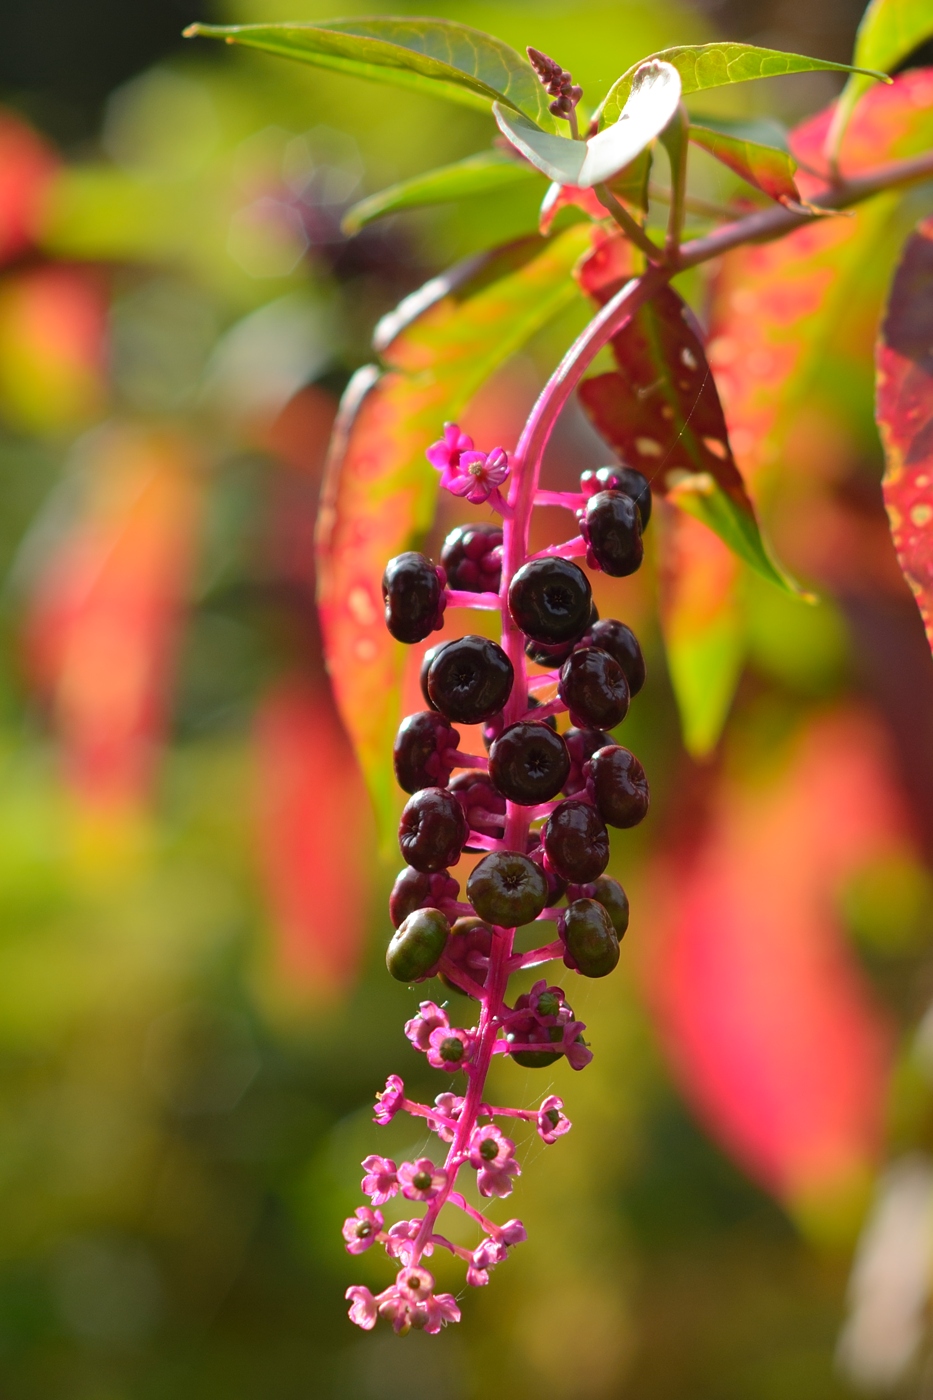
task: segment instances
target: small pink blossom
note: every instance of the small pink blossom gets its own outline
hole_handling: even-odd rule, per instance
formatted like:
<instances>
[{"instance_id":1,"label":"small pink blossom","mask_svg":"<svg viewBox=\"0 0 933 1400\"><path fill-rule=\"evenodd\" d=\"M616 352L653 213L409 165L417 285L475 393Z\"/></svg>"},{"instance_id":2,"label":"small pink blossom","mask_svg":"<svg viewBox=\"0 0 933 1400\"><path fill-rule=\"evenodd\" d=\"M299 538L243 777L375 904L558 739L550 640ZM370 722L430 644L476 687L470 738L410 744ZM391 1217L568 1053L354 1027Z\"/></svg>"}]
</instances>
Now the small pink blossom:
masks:
<instances>
[{"instance_id":1,"label":"small pink blossom","mask_svg":"<svg viewBox=\"0 0 933 1400\"><path fill-rule=\"evenodd\" d=\"M363 1253L374 1243L383 1226L384 1220L381 1211L374 1211L368 1207L358 1207L353 1216L345 1220L342 1230L348 1252L355 1255Z\"/></svg>"},{"instance_id":2,"label":"small pink blossom","mask_svg":"<svg viewBox=\"0 0 933 1400\"><path fill-rule=\"evenodd\" d=\"M414 1325L422 1325L424 1330L430 1334L437 1334L447 1322L459 1322L461 1315L460 1309L453 1295L447 1293L430 1296L423 1304L423 1310L426 1320L421 1324L419 1318Z\"/></svg>"},{"instance_id":3,"label":"small pink blossom","mask_svg":"<svg viewBox=\"0 0 933 1400\"><path fill-rule=\"evenodd\" d=\"M386 1251L389 1257L397 1259L406 1265L410 1264L413 1254L413 1243L422 1225L420 1217L407 1221L399 1221L390 1227L385 1245ZM433 1252L434 1246L430 1239L425 1243L422 1252L428 1258Z\"/></svg>"},{"instance_id":4,"label":"small pink blossom","mask_svg":"<svg viewBox=\"0 0 933 1400\"><path fill-rule=\"evenodd\" d=\"M435 1280L428 1270L418 1266L406 1266L401 1269L396 1278L396 1288L416 1302L423 1302L433 1292Z\"/></svg>"},{"instance_id":5,"label":"small pink blossom","mask_svg":"<svg viewBox=\"0 0 933 1400\"><path fill-rule=\"evenodd\" d=\"M430 1159L421 1158L413 1162L403 1162L398 1171L398 1182L401 1186L402 1192L407 1199L421 1201L430 1201L443 1189L447 1182L447 1171L442 1167L436 1167Z\"/></svg>"},{"instance_id":6,"label":"small pink blossom","mask_svg":"<svg viewBox=\"0 0 933 1400\"><path fill-rule=\"evenodd\" d=\"M473 1253L472 1262L478 1268L486 1270L505 1260L508 1256L507 1246L502 1241L487 1237Z\"/></svg>"},{"instance_id":7,"label":"small pink blossom","mask_svg":"<svg viewBox=\"0 0 933 1400\"><path fill-rule=\"evenodd\" d=\"M556 1096L550 1095L542 1103L537 1114L537 1130L543 1141L547 1144L553 1144L557 1138L567 1133L571 1127L571 1122L563 1112L563 1100Z\"/></svg>"},{"instance_id":8,"label":"small pink blossom","mask_svg":"<svg viewBox=\"0 0 933 1400\"><path fill-rule=\"evenodd\" d=\"M449 1019L446 1012L433 1002L425 1001L420 1004L419 1013L405 1024L405 1034L415 1048L424 1052L428 1051L430 1036L434 1030L449 1027Z\"/></svg>"},{"instance_id":9,"label":"small pink blossom","mask_svg":"<svg viewBox=\"0 0 933 1400\"><path fill-rule=\"evenodd\" d=\"M468 1267L466 1273L466 1281L469 1286L486 1286L489 1282L489 1274L487 1270L477 1268L472 1262Z\"/></svg>"},{"instance_id":10,"label":"small pink blossom","mask_svg":"<svg viewBox=\"0 0 933 1400\"><path fill-rule=\"evenodd\" d=\"M387 1078L385 1090L376 1094L374 1121L381 1125L387 1125L401 1108L404 1100L404 1083L398 1075L391 1075Z\"/></svg>"},{"instance_id":11,"label":"small pink blossom","mask_svg":"<svg viewBox=\"0 0 933 1400\"><path fill-rule=\"evenodd\" d=\"M512 1218L498 1229L498 1236L504 1243L511 1245L525 1242L527 1238L527 1233L523 1224L520 1220Z\"/></svg>"},{"instance_id":12,"label":"small pink blossom","mask_svg":"<svg viewBox=\"0 0 933 1400\"><path fill-rule=\"evenodd\" d=\"M581 1070L592 1061L593 1055L582 1038L582 1033L585 1028L585 1023L572 1021L563 1026L563 1048L568 1064L575 1070Z\"/></svg>"},{"instance_id":13,"label":"small pink blossom","mask_svg":"<svg viewBox=\"0 0 933 1400\"><path fill-rule=\"evenodd\" d=\"M447 1026L437 1028L430 1033L427 1055L428 1063L435 1068L450 1072L462 1068L471 1058L474 1038L472 1034L463 1030Z\"/></svg>"},{"instance_id":14,"label":"small pink blossom","mask_svg":"<svg viewBox=\"0 0 933 1400\"><path fill-rule=\"evenodd\" d=\"M519 1165L513 1156L514 1142L504 1136L499 1129L493 1126L475 1128L471 1137L469 1151L469 1161L478 1171L477 1185L481 1195L503 1197L511 1193L512 1187L511 1177L521 1175Z\"/></svg>"},{"instance_id":15,"label":"small pink blossom","mask_svg":"<svg viewBox=\"0 0 933 1400\"><path fill-rule=\"evenodd\" d=\"M365 1330L371 1330L375 1325L378 1315L378 1308L376 1300L368 1288L361 1286L352 1286L346 1290L345 1298L352 1301L349 1311L349 1317L351 1321Z\"/></svg>"},{"instance_id":16,"label":"small pink blossom","mask_svg":"<svg viewBox=\"0 0 933 1400\"><path fill-rule=\"evenodd\" d=\"M372 1206L382 1205L399 1191L399 1183L396 1165L393 1160L370 1154L361 1164L367 1173L361 1184L362 1191L371 1197Z\"/></svg>"},{"instance_id":17,"label":"small pink blossom","mask_svg":"<svg viewBox=\"0 0 933 1400\"><path fill-rule=\"evenodd\" d=\"M461 452L457 468L450 467L442 473L441 485L453 494L475 504L482 504L494 495L498 496L498 489L507 479L510 471L508 455L503 448L497 447L487 454L476 451Z\"/></svg>"},{"instance_id":18,"label":"small pink blossom","mask_svg":"<svg viewBox=\"0 0 933 1400\"><path fill-rule=\"evenodd\" d=\"M454 1120L458 1119L465 1101L463 1097L448 1093L443 1093L436 1096L435 1105L444 1117ZM454 1132L450 1127L429 1116L426 1121L429 1127L444 1141L453 1142Z\"/></svg>"},{"instance_id":19,"label":"small pink blossom","mask_svg":"<svg viewBox=\"0 0 933 1400\"><path fill-rule=\"evenodd\" d=\"M443 473L448 472L456 472L459 467L462 453L472 451L474 447L473 439L461 431L456 423L448 422L444 424L444 437L427 448L426 457L430 464Z\"/></svg>"}]
</instances>

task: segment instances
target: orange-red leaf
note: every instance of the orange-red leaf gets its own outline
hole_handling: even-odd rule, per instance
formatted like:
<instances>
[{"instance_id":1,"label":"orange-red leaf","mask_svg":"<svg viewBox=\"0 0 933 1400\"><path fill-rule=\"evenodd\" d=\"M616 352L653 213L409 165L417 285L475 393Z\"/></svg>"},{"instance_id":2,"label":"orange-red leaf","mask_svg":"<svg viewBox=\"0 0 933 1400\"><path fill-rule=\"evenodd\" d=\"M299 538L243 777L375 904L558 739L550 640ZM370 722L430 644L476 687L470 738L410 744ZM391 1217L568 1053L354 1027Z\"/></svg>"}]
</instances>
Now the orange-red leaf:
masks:
<instances>
[{"instance_id":1,"label":"orange-red leaf","mask_svg":"<svg viewBox=\"0 0 933 1400\"><path fill-rule=\"evenodd\" d=\"M926 220L908 241L892 287L877 353L877 416L885 449L886 463L883 491L898 560L917 601L929 639L933 647L933 219Z\"/></svg>"},{"instance_id":2,"label":"orange-red leaf","mask_svg":"<svg viewBox=\"0 0 933 1400\"><path fill-rule=\"evenodd\" d=\"M277 936L280 970L291 983L324 996L347 990L357 973L363 949L371 883L371 840L364 784L328 689L295 680L281 682L261 700L255 720L259 845L268 898Z\"/></svg>"},{"instance_id":3,"label":"orange-red leaf","mask_svg":"<svg viewBox=\"0 0 933 1400\"><path fill-rule=\"evenodd\" d=\"M54 151L35 130L12 112L2 111L0 115L0 262L5 262L22 254L32 243L39 227L44 197L60 163Z\"/></svg>"},{"instance_id":4,"label":"orange-red leaf","mask_svg":"<svg viewBox=\"0 0 933 1400\"><path fill-rule=\"evenodd\" d=\"M796 741L788 763L767 775L725 781L716 801L710 825L695 851L660 870L655 885L664 931L650 968L650 984L666 1048L684 1091L710 1131L754 1177L787 1203L833 1209L835 1195L844 1196L876 1161L880 1146L890 1043L885 1021L843 940L832 906L841 884L868 860L905 847L904 821L882 737L866 716L844 712L815 720Z\"/></svg>"},{"instance_id":5,"label":"orange-red leaf","mask_svg":"<svg viewBox=\"0 0 933 1400\"><path fill-rule=\"evenodd\" d=\"M75 511L59 530L46 536L26 624L27 653L35 680L50 700L69 786L86 804L100 809L140 805L148 797L165 728L177 647L189 585L202 492L194 450L188 441L171 434L110 426L85 444L83 488Z\"/></svg>"},{"instance_id":6,"label":"orange-red leaf","mask_svg":"<svg viewBox=\"0 0 933 1400\"><path fill-rule=\"evenodd\" d=\"M779 202L789 205L799 204L800 194L794 179L796 163L785 151L691 123L689 130L689 139L736 173L744 180Z\"/></svg>"}]
</instances>

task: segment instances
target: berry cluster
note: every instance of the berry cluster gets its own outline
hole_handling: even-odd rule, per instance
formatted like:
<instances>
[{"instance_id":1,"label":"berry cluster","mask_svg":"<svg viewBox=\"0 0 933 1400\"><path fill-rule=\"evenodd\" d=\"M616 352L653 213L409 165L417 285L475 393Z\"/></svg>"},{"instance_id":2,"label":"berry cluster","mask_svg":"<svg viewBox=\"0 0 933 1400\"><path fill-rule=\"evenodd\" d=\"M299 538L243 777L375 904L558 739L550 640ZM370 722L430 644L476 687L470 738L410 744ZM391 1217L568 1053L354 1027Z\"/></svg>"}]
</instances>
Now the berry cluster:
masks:
<instances>
[{"instance_id":1,"label":"berry cluster","mask_svg":"<svg viewBox=\"0 0 933 1400\"><path fill-rule=\"evenodd\" d=\"M405 1029L410 1042L440 1071L466 1074L467 1094L440 1093L432 1106L409 1100L397 1075L377 1098L375 1121L385 1124L401 1110L421 1119L449 1147L442 1165L426 1157L400 1164L375 1155L365 1159L362 1188L372 1201L344 1223L348 1251L358 1254L378 1241L401 1266L394 1285L375 1297L363 1286L348 1289L351 1319L366 1329L385 1317L399 1333L415 1327L434 1332L461 1314L453 1296L438 1293L422 1261L440 1246L466 1261L468 1284L481 1285L526 1233L517 1219L498 1226L456 1189L460 1172L473 1168L480 1197L507 1197L520 1170L512 1142L495 1121L528 1120L548 1144L570 1128L560 1099L549 1095L536 1110L489 1106L484 1101L485 1080L494 1053L533 1069L564 1059L579 1070L593 1057L562 988L541 981L508 1003L510 974L557 959L580 976L603 978L616 967L630 914L622 885L605 875L610 853L608 827L631 828L644 818L650 801L645 773L637 758L607 732L621 723L646 677L639 641L623 622L598 618L588 577L574 559L616 577L632 574L643 560L642 534L651 514L651 492L645 476L623 465L582 474L579 493L532 493L526 503L561 504L579 520L580 535L526 559L527 519L521 520L521 471L515 471L508 501L499 492L515 466L501 448L483 453L452 423L427 456L453 494L492 504L503 523L459 526L446 538L439 565L412 551L389 561L383 580L386 623L393 636L409 644L429 638L449 605L500 609L502 642L468 634L426 650L420 680L426 708L403 719L394 745L394 768L399 785L410 795L402 813L398 840L406 864L389 897L393 933L385 958L390 975L408 984L439 976L446 988L479 1004L478 1024L466 1030L452 1025L445 1008L426 1000ZM480 1227L483 1238L473 1250L454 1244L435 1229L443 1205L457 1205ZM543 922L555 925L556 938L523 954L514 950L515 929ZM424 1215L386 1227L380 1207L396 1194L424 1205ZM460 751L458 725L481 725L487 758ZM465 901L451 872L465 850L484 853L466 880ZM527 661L547 669L530 679Z\"/></svg>"},{"instance_id":2,"label":"berry cluster","mask_svg":"<svg viewBox=\"0 0 933 1400\"><path fill-rule=\"evenodd\" d=\"M582 88L578 85L574 85L571 73L564 70L560 64L535 48L528 46L526 50L530 63L549 96L555 99L549 106L550 113L569 120L582 96Z\"/></svg>"}]
</instances>

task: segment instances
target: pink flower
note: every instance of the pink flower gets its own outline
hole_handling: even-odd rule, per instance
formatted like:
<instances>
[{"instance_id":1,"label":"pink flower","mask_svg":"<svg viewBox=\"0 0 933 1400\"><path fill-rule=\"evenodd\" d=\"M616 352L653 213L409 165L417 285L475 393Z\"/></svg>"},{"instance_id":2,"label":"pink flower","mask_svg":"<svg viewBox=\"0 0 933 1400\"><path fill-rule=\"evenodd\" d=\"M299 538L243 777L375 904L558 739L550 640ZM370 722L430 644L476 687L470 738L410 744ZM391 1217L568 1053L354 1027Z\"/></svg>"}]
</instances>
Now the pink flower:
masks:
<instances>
[{"instance_id":1,"label":"pink flower","mask_svg":"<svg viewBox=\"0 0 933 1400\"><path fill-rule=\"evenodd\" d=\"M582 1032L585 1028L585 1023L572 1021L563 1026L563 1048L567 1061L573 1070L581 1070L592 1061L593 1055L582 1038Z\"/></svg>"},{"instance_id":2,"label":"pink flower","mask_svg":"<svg viewBox=\"0 0 933 1400\"><path fill-rule=\"evenodd\" d=\"M362 1191L371 1197L372 1205L377 1206L384 1204L399 1191L399 1183L396 1165L393 1160L370 1154L361 1164L367 1173L361 1184Z\"/></svg>"},{"instance_id":3,"label":"pink flower","mask_svg":"<svg viewBox=\"0 0 933 1400\"><path fill-rule=\"evenodd\" d=\"M471 1138L469 1148L469 1161L478 1171L477 1185L481 1195L502 1197L510 1194L512 1187L511 1177L520 1175L520 1168L513 1156L514 1142L504 1136L499 1129L493 1126L475 1128Z\"/></svg>"},{"instance_id":4,"label":"pink flower","mask_svg":"<svg viewBox=\"0 0 933 1400\"><path fill-rule=\"evenodd\" d=\"M561 1098L551 1095L543 1101L538 1112L537 1121L537 1130L543 1141L547 1144L553 1144L558 1137L567 1133L571 1127L571 1122L563 1113L563 1102Z\"/></svg>"},{"instance_id":5,"label":"pink flower","mask_svg":"<svg viewBox=\"0 0 933 1400\"><path fill-rule=\"evenodd\" d=\"M389 1257L399 1259L405 1265L410 1264L413 1253L413 1243L423 1222L419 1217L408 1221L400 1221L390 1227L385 1245L386 1251ZM428 1258L433 1252L434 1246L430 1239L424 1245L422 1252Z\"/></svg>"},{"instance_id":6,"label":"pink flower","mask_svg":"<svg viewBox=\"0 0 933 1400\"><path fill-rule=\"evenodd\" d=\"M450 1294L433 1295L424 1301L423 1309L426 1319L423 1324L424 1330L430 1334L436 1334L448 1322L459 1322L461 1313L454 1297ZM419 1321L414 1324L419 1326Z\"/></svg>"},{"instance_id":7,"label":"pink flower","mask_svg":"<svg viewBox=\"0 0 933 1400\"><path fill-rule=\"evenodd\" d=\"M471 1286L483 1286L488 1284L489 1280L489 1274L487 1270L477 1268L472 1262L467 1268L466 1277L467 1284Z\"/></svg>"},{"instance_id":8,"label":"pink flower","mask_svg":"<svg viewBox=\"0 0 933 1400\"><path fill-rule=\"evenodd\" d=\"M368 1207L358 1207L355 1212L354 1217L350 1217L345 1220L342 1230L348 1252L355 1255L365 1252L375 1241L383 1226L384 1220L381 1212L372 1210Z\"/></svg>"},{"instance_id":9,"label":"pink flower","mask_svg":"<svg viewBox=\"0 0 933 1400\"><path fill-rule=\"evenodd\" d=\"M436 1167L430 1159L421 1158L413 1162L404 1162L398 1170L398 1180L404 1196L409 1200L430 1201L443 1189L447 1182L447 1171L442 1167Z\"/></svg>"},{"instance_id":10,"label":"pink flower","mask_svg":"<svg viewBox=\"0 0 933 1400\"><path fill-rule=\"evenodd\" d=\"M446 1012L433 1002L425 1001L420 1004L418 1015L405 1024L405 1034L415 1048L424 1052L428 1050L430 1036L435 1029L449 1027L449 1019Z\"/></svg>"},{"instance_id":11,"label":"pink flower","mask_svg":"<svg viewBox=\"0 0 933 1400\"><path fill-rule=\"evenodd\" d=\"M346 1290L345 1298L352 1301L349 1311L349 1317L351 1321L365 1330L370 1330L374 1327L377 1320L378 1312L377 1302L368 1288L361 1286L352 1286Z\"/></svg>"},{"instance_id":12,"label":"pink flower","mask_svg":"<svg viewBox=\"0 0 933 1400\"><path fill-rule=\"evenodd\" d=\"M446 1118L455 1120L459 1118L465 1101L463 1097L448 1093L443 1093L436 1096L435 1104L441 1114ZM454 1133L452 1129L432 1117L428 1117L426 1121L429 1127L444 1141L453 1142Z\"/></svg>"},{"instance_id":13,"label":"pink flower","mask_svg":"<svg viewBox=\"0 0 933 1400\"><path fill-rule=\"evenodd\" d=\"M473 1253L472 1262L477 1268L486 1270L505 1260L509 1254L506 1245L501 1241L487 1237Z\"/></svg>"},{"instance_id":14,"label":"pink flower","mask_svg":"<svg viewBox=\"0 0 933 1400\"><path fill-rule=\"evenodd\" d=\"M387 1078L385 1090L376 1094L374 1121L381 1125L387 1125L401 1108L404 1100L404 1083L398 1075L391 1075Z\"/></svg>"},{"instance_id":15,"label":"pink flower","mask_svg":"<svg viewBox=\"0 0 933 1400\"><path fill-rule=\"evenodd\" d=\"M431 1032L427 1054L428 1062L435 1068L451 1072L463 1067L471 1059L474 1037L470 1033L460 1029L448 1027L439 1027Z\"/></svg>"},{"instance_id":16,"label":"pink flower","mask_svg":"<svg viewBox=\"0 0 933 1400\"><path fill-rule=\"evenodd\" d=\"M474 446L472 438L461 432L457 424L447 422L444 426L444 437L427 448L426 457L430 464L443 473L455 473L459 467L461 454L472 450Z\"/></svg>"},{"instance_id":17,"label":"pink flower","mask_svg":"<svg viewBox=\"0 0 933 1400\"><path fill-rule=\"evenodd\" d=\"M513 1218L498 1229L498 1237L505 1243L509 1245L521 1243L527 1241L527 1233L521 1221Z\"/></svg>"},{"instance_id":18,"label":"pink flower","mask_svg":"<svg viewBox=\"0 0 933 1400\"><path fill-rule=\"evenodd\" d=\"M397 1274L395 1287L404 1295L408 1296L415 1302L419 1303L425 1301L433 1292L435 1281L430 1272L420 1266L406 1266Z\"/></svg>"},{"instance_id":19,"label":"pink flower","mask_svg":"<svg viewBox=\"0 0 933 1400\"><path fill-rule=\"evenodd\" d=\"M453 494L475 504L482 504L494 494L498 496L498 488L508 478L510 470L508 456L502 447L496 447L488 454L476 451L466 451L461 454L457 469L450 468L442 474L441 485Z\"/></svg>"}]
</instances>

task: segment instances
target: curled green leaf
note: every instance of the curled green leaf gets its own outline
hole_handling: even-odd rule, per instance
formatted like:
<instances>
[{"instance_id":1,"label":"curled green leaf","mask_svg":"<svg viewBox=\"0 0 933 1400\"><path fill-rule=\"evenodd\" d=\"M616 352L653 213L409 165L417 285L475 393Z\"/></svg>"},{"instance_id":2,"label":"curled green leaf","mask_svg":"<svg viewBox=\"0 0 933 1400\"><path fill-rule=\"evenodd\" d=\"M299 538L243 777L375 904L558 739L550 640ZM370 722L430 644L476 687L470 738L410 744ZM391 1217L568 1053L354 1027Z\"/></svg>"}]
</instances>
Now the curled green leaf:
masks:
<instances>
[{"instance_id":1,"label":"curled green leaf","mask_svg":"<svg viewBox=\"0 0 933 1400\"><path fill-rule=\"evenodd\" d=\"M736 173L743 179L775 200L788 205L800 206L800 194L793 177L797 166L792 157L784 151L744 138L737 137L690 123L689 139Z\"/></svg>"},{"instance_id":2,"label":"curled green leaf","mask_svg":"<svg viewBox=\"0 0 933 1400\"><path fill-rule=\"evenodd\" d=\"M229 25L192 24L184 32L186 37L207 37L255 48L297 61L427 93L486 111L495 100L550 127L554 123L548 112L546 95L527 60L504 42L467 25L440 19L362 17L316 24L304 23Z\"/></svg>"}]
</instances>

